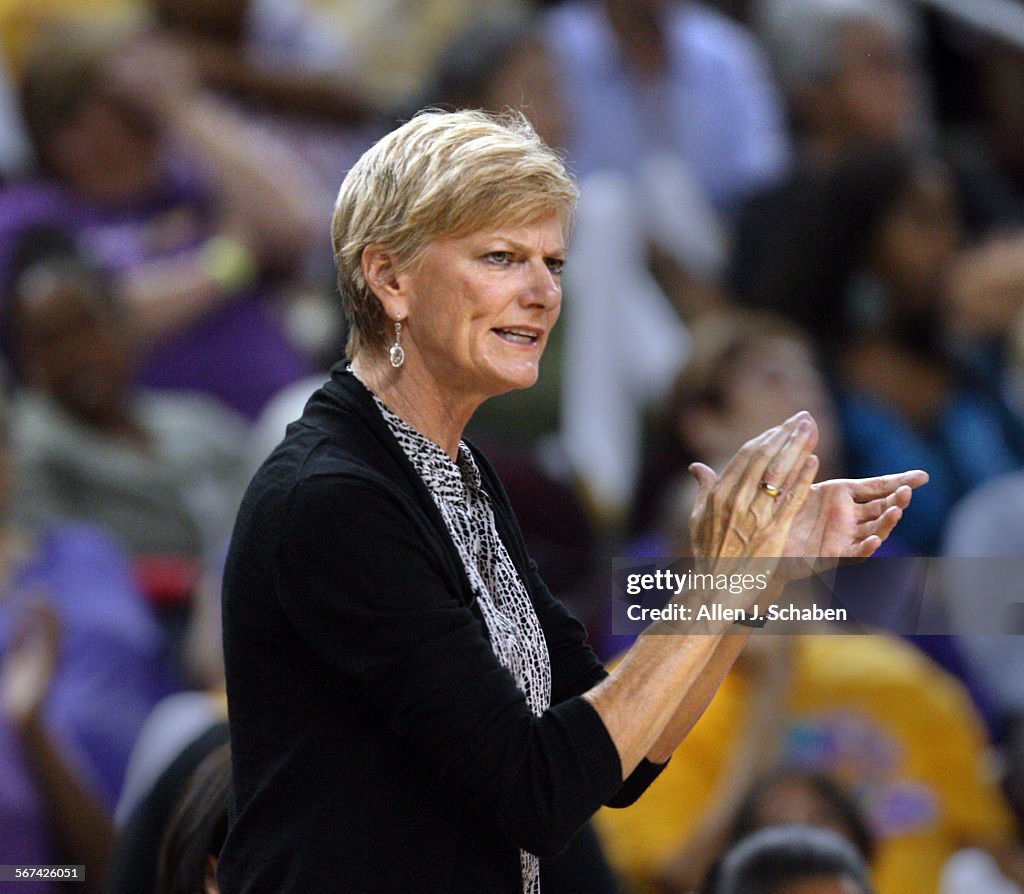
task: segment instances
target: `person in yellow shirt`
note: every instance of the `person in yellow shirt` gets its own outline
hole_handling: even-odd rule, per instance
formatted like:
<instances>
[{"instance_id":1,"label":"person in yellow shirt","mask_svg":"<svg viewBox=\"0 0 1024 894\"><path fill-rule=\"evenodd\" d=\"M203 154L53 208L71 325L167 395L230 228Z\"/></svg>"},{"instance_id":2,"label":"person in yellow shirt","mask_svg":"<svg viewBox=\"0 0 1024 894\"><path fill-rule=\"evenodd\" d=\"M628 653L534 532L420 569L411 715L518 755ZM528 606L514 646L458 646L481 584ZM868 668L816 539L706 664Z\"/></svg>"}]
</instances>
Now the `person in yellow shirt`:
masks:
<instances>
[{"instance_id":1,"label":"person in yellow shirt","mask_svg":"<svg viewBox=\"0 0 1024 894\"><path fill-rule=\"evenodd\" d=\"M680 891L678 858L694 854L693 837L714 845L708 826L725 828L725 818L754 780L774 765L826 773L855 795L878 842L872 874L879 894L936 891L942 865L953 852L969 843L1003 856L1014 847L1014 825L989 766L983 729L962 685L911 646L889 635L808 635L763 636L760 648L739 660L701 720L678 749L662 775L636 804L623 811L600 811L596 822L610 860L637 892ZM716 854L703 855L708 864ZM779 658L791 650L788 662Z\"/></svg>"}]
</instances>

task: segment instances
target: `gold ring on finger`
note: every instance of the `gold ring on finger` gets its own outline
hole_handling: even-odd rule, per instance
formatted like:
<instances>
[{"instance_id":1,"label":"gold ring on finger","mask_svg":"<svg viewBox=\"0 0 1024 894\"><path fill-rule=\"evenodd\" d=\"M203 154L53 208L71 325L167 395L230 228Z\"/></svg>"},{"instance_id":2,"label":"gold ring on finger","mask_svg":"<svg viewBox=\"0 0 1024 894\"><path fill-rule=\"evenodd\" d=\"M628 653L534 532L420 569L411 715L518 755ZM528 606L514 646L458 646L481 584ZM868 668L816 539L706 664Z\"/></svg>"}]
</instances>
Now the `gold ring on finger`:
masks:
<instances>
[{"instance_id":1,"label":"gold ring on finger","mask_svg":"<svg viewBox=\"0 0 1024 894\"><path fill-rule=\"evenodd\" d=\"M782 490L778 487L766 481L762 480L759 485L759 488L770 496L773 500L777 500L782 494Z\"/></svg>"}]
</instances>

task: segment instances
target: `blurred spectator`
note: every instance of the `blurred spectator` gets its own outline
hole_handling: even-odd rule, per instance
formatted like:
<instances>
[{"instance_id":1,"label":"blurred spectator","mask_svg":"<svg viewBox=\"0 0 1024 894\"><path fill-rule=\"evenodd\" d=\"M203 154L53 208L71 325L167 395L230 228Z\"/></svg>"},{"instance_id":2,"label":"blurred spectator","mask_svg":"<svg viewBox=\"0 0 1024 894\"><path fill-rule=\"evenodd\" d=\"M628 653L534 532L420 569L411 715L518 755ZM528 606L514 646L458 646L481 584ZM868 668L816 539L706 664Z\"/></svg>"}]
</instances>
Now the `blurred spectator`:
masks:
<instances>
[{"instance_id":1,"label":"blurred spectator","mask_svg":"<svg viewBox=\"0 0 1024 894\"><path fill-rule=\"evenodd\" d=\"M707 800L708 807L691 829L686 844L665 860L657 874L656 885L659 891L681 893L696 890L714 869L723 854L744 837L760 829L793 822L827 828L843 836L855 846L865 861L871 862L875 845L865 819L851 794L829 776L805 769L778 769L785 753L788 718L786 702L792 678L795 643L794 637L756 636L746 645L741 662L751 680L750 713L741 729L728 768L717 776L716 788Z\"/></svg>"},{"instance_id":2,"label":"blurred spectator","mask_svg":"<svg viewBox=\"0 0 1024 894\"><path fill-rule=\"evenodd\" d=\"M231 108L254 132L255 139L282 143L306 164L317 180L315 216L320 220L329 220L335 194L342 176L369 144L383 132L376 120L381 114L366 98L353 67L353 51L343 36L330 29L324 12L301 0L150 0L160 35L174 42L195 61L199 80ZM333 288L333 266L321 278Z\"/></svg>"},{"instance_id":3,"label":"blurred spectator","mask_svg":"<svg viewBox=\"0 0 1024 894\"><path fill-rule=\"evenodd\" d=\"M28 780L14 779L15 809L8 801L3 818L4 834L10 834L16 848L28 845L28 853L62 855L62 862L81 864L88 869L83 875L90 891L97 891L107 868L113 837L112 823L99 795L84 774L76 768L68 749L56 741L46 728L43 709L51 690L60 641L60 622L52 607L42 602L22 606L0 667L0 705L3 721L10 724L14 749L23 751L24 767L19 767ZM20 816L17 807L19 782L37 786L40 798L33 817ZM25 852L11 849L4 855L9 859L26 860ZM28 830L13 830L14 823L28 819ZM50 891L51 883L40 883L37 889ZM52 843L53 850L39 850Z\"/></svg>"},{"instance_id":4,"label":"blurred spectator","mask_svg":"<svg viewBox=\"0 0 1024 894\"><path fill-rule=\"evenodd\" d=\"M642 0L571 0L552 9L540 21L540 31L557 61L568 114L568 149L571 163L580 176L602 170L633 171L653 155L671 154L688 166L704 193L718 209L730 209L753 191L784 174L789 149L781 105L758 47L743 27L696 0Z\"/></svg>"},{"instance_id":5,"label":"blurred spectator","mask_svg":"<svg viewBox=\"0 0 1024 894\"><path fill-rule=\"evenodd\" d=\"M878 842L874 878L880 894L935 891L944 862L968 842L987 850L1008 865L1016 849L1014 824L990 768L983 730L963 687L909 645L888 636L804 635L763 638L790 641L793 649L791 684L778 695L785 716L772 721L781 732L780 766L827 774L856 797ZM746 733L768 684L743 654L705 713L646 796L626 811L600 811L596 821L609 857L640 892L656 890L653 882L681 849L691 846L693 836L746 750L757 747L756 737Z\"/></svg>"},{"instance_id":6,"label":"blurred spectator","mask_svg":"<svg viewBox=\"0 0 1024 894\"><path fill-rule=\"evenodd\" d=\"M36 46L23 74L22 103L26 124L46 180L9 188L0 195L0 254L8 265L13 247L27 228L44 223L69 228L84 250L112 276L129 309L132 328L146 350L141 375L147 385L209 391L248 415L254 415L270 395L305 371L305 361L288 342L271 302L275 279L294 271L314 242L313 192L291 155L264 140L257 140L216 102L196 90L186 58L164 44L103 31L75 29L50 35Z\"/></svg>"},{"instance_id":7,"label":"blurred spectator","mask_svg":"<svg viewBox=\"0 0 1024 894\"><path fill-rule=\"evenodd\" d=\"M647 439L642 472L628 527L637 552L647 555L674 555L687 547L677 539L686 536L686 514L697 490L687 467L695 459L720 469L742 443L800 410L808 410L817 422L821 480L842 475L843 453L834 404L811 340L798 326L772 313L744 310L724 310L703 316L692 329L692 352L686 364L678 371L673 387L652 420Z\"/></svg>"},{"instance_id":8,"label":"blurred spectator","mask_svg":"<svg viewBox=\"0 0 1024 894\"><path fill-rule=\"evenodd\" d=\"M130 749L145 716L167 687L156 624L143 608L120 550L102 535L84 526L55 525L36 538L10 524L8 513L7 419L0 405L0 779L0 862L7 864L85 864L87 891L100 891L112 842L112 814ZM25 881L18 884L27 892L55 892L63 888L49 881Z\"/></svg>"},{"instance_id":9,"label":"blurred spectator","mask_svg":"<svg viewBox=\"0 0 1024 894\"><path fill-rule=\"evenodd\" d=\"M191 777L206 758L220 749L229 747L227 721L222 719L205 728L181 746L174 752L168 765L161 771L142 801L118 834L111 867L104 894L133 894L156 891L161 859L161 846L170 821ZM184 872L200 871L200 878L205 877L205 853L201 864L179 867ZM211 797L206 804L215 809L216 799ZM199 790L193 790L193 795L200 796ZM215 792L209 789L208 794L212 796ZM180 832L189 832L185 827Z\"/></svg>"},{"instance_id":10,"label":"blurred spectator","mask_svg":"<svg viewBox=\"0 0 1024 894\"><path fill-rule=\"evenodd\" d=\"M1020 599L1021 568L1024 563L1024 469L996 477L972 491L954 506L944 533L943 554L950 560L943 565L946 576L950 619L954 630L971 632L978 617L990 630L1006 605ZM976 635L961 636L960 643L971 671L992 696L998 714L1000 731L1010 739L1024 730L1024 641L1017 635ZM1015 803L1024 824L1024 787L1023 783L1014 794L1019 800ZM1024 753L1018 745L1014 760L1022 760Z\"/></svg>"},{"instance_id":11,"label":"blurred spectator","mask_svg":"<svg viewBox=\"0 0 1024 894\"><path fill-rule=\"evenodd\" d=\"M914 54L915 24L907 5L885 0L756 0L751 14L758 34L763 40L786 99L799 150L806 159L820 164L866 144L908 142L919 136L927 116L921 94L921 75Z\"/></svg>"},{"instance_id":12,"label":"blurred spectator","mask_svg":"<svg viewBox=\"0 0 1024 894\"><path fill-rule=\"evenodd\" d=\"M807 826L789 825L764 830L751 836L738 844L725 856L720 873L713 884L704 889L705 894L845 894L874 894L864 862L850 844L832 832Z\"/></svg>"},{"instance_id":13,"label":"blurred spectator","mask_svg":"<svg viewBox=\"0 0 1024 894\"><path fill-rule=\"evenodd\" d=\"M10 277L14 287L7 306L15 365L25 388L13 412L13 449L20 485L14 513L21 522L37 528L64 518L78 518L108 527L137 555L179 554L195 558L228 535L245 481L245 421L205 395L140 390L133 385L134 366L125 311L102 275L79 258L67 236L31 232L16 255Z\"/></svg>"},{"instance_id":14,"label":"blurred spectator","mask_svg":"<svg viewBox=\"0 0 1024 894\"><path fill-rule=\"evenodd\" d=\"M805 325L827 351L843 392L842 412L850 475L874 475L880 467L927 468L932 478L899 530L901 540L924 555L935 551L947 511L958 497L991 476L1018 467L1024 459L1024 437L1003 388L1010 325L1024 305L1024 238L960 250L961 226L949 171L938 162L882 147L852 156L798 180L769 227L738 245L738 290L744 302L779 310Z\"/></svg>"},{"instance_id":15,"label":"blurred spectator","mask_svg":"<svg viewBox=\"0 0 1024 894\"><path fill-rule=\"evenodd\" d=\"M193 770L212 751L225 743L228 739L220 612L220 583L223 570L222 556L206 568L184 639L184 663L189 690L177 692L160 701L149 714L136 739L125 774L123 791L114 816L119 829L105 894L133 894L156 889L161 841L175 807Z\"/></svg>"},{"instance_id":16,"label":"blurred spectator","mask_svg":"<svg viewBox=\"0 0 1024 894\"><path fill-rule=\"evenodd\" d=\"M219 890L216 879L217 858L227 833L231 773L230 746L225 744L208 754L191 775L165 831L160 854L160 867L156 894L216 894Z\"/></svg>"},{"instance_id":17,"label":"blurred spectator","mask_svg":"<svg viewBox=\"0 0 1024 894\"><path fill-rule=\"evenodd\" d=\"M874 857L875 845L873 836L858 805L850 793L828 776L799 770L782 770L770 774L756 781L741 804L728 835L730 846L757 830L793 823L826 828L840 835L854 846L862 859L869 865Z\"/></svg>"},{"instance_id":18,"label":"blurred spectator","mask_svg":"<svg viewBox=\"0 0 1024 894\"><path fill-rule=\"evenodd\" d=\"M352 68L374 106L409 117L425 89L436 77L436 67L446 47L461 33L474 24L505 23L524 20L534 4L529 0L418 0L414 3L403 0L352 0L346 3L333 3L326 0L297 0L300 4L316 10L331 29L351 52Z\"/></svg>"},{"instance_id":19,"label":"blurred spectator","mask_svg":"<svg viewBox=\"0 0 1024 894\"><path fill-rule=\"evenodd\" d=\"M947 143L963 197L965 221L971 232L980 234L1024 227L1024 150L1020 136L1024 128L1024 49L989 37L981 41L975 56L980 69L980 82L977 94L977 107L981 119L953 131Z\"/></svg>"}]
</instances>

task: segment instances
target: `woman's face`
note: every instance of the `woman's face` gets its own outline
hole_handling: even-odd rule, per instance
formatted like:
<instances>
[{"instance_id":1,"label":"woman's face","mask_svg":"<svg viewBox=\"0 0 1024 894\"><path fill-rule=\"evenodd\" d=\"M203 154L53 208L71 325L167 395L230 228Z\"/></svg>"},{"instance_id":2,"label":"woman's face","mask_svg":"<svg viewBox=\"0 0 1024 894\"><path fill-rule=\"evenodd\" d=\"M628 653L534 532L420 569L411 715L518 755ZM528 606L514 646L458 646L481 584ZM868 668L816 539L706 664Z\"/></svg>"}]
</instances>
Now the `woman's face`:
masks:
<instances>
[{"instance_id":1,"label":"woman's face","mask_svg":"<svg viewBox=\"0 0 1024 894\"><path fill-rule=\"evenodd\" d=\"M49 395L73 415L88 422L98 422L108 417L124 398L131 374L127 335L119 318L87 278L48 270L37 270L23 285L29 292L20 303L16 338L26 380Z\"/></svg>"},{"instance_id":2,"label":"woman's face","mask_svg":"<svg viewBox=\"0 0 1024 894\"><path fill-rule=\"evenodd\" d=\"M841 29L836 54L836 74L833 80L831 96L841 126L852 139L873 141L899 141L913 111L913 88L910 62L906 52L890 34L877 24L865 21L848 24Z\"/></svg>"},{"instance_id":3,"label":"woman's face","mask_svg":"<svg viewBox=\"0 0 1024 894\"><path fill-rule=\"evenodd\" d=\"M402 338L407 360L419 365L444 389L476 400L531 386L537 379L541 355L560 311L561 295L560 271L566 254L562 216L554 214L544 220L523 226L488 230L460 238L436 240L427 247L419 262L406 272L397 275L404 316Z\"/></svg>"},{"instance_id":4,"label":"woman's face","mask_svg":"<svg viewBox=\"0 0 1024 894\"><path fill-rule=\"evenodd\" d=\"M915 173L909 186L893 205L880 227L871 261L875 270L886 284L891 298L900 305L897 309L902 315L934 313L943 277L947 273L956 253L960 237L960 225L953 185L948 175L940 168L923 168Z\"/></svg>"},{"instance_id":5,"label":"woman's face","mask_svg":"<svg viewBox=\"0 0 1024 894\"><path fill-rule=\"evenodd\" d=\"M808 825L833 831L852 843L856 844L854 834L843 818L810 781L795 777L780 779L766 791L757 807L753 820L754 827L760 829L789 824Z\"/></svg>"},{"instance_id":6,"label":"woman's face","mask_svg":"<svg viewBox=\"0 0 1024 894\"><path fill-rule=\"evenodd\" d=\"M831 398L811 352L805 345L785 336L773 336L743 351L728 381L726 405L720 416L732 426L734 443L730 450L738 449L743 442L801 410L808 410L817 421L819 432L819 452L823 461L833 462L831 453L837 449L838 435Z\"/></svg>"},{"instance_id":7,"label":"woman's face","mask_svg":"<svg viewBox=\"0 0 1024 894\"><path fill-rule=\"evenodd\" d=\"M120 205L145 196L152 190L159 173L157 141L142 123L135 120L113 100L97 95L88 99L50 136L46 146L47 155L57 176L75 192L100 204Z\"/></svg>"}]
</instances>

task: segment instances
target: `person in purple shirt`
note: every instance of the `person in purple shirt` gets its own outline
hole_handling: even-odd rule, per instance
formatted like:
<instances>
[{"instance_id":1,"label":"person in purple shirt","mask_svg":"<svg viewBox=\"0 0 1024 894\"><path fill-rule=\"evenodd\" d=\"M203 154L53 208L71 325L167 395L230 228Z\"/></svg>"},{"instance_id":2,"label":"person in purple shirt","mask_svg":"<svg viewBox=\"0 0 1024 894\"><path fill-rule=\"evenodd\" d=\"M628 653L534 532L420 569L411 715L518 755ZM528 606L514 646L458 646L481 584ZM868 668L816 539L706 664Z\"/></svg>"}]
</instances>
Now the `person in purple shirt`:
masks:
<instances>
[{"instance_id":1,"label":"person in purple shirt","mask_svg":"<svg viewBox=\"0 0 1024 894\"><path fill-rule=\"evenodd\" d=\"M199 390L213 394L251 418L272 394L310 370L304 355L288 340L274 303L276 287L300 269L315 240L311 210L318 207L313 188L293 155L261 138L254 140L244 125L196 86L190 60L181 48L139 36L126 41L116 34L77 27L41 38L28 59L22 83L21 107L43 179L0 192L0 262L4 262L26 228L50 223L73 231L83 250L114 277L131 311L142 356L140 382L153 387Z\"/></svg>"},{"instance_id":2,"label":"person in purple shirt","mask_svg":"<svg viewBox=\"0 0 1024 894\"><path fill-rule=\"evenodd\" d=\"M122 551L102 531L82 525L60 524L33 538L9 523L5 508L8 485L5 414L0 404L0 781L0 865L72 864L85 866L85 893L100 890L113 838L112 814L131 747L149 710L169 690L158 629L137 593ZM22 881L17 887L26 894L50 894L61 889L51 881Z\"/></svg>"}]
</instances>

